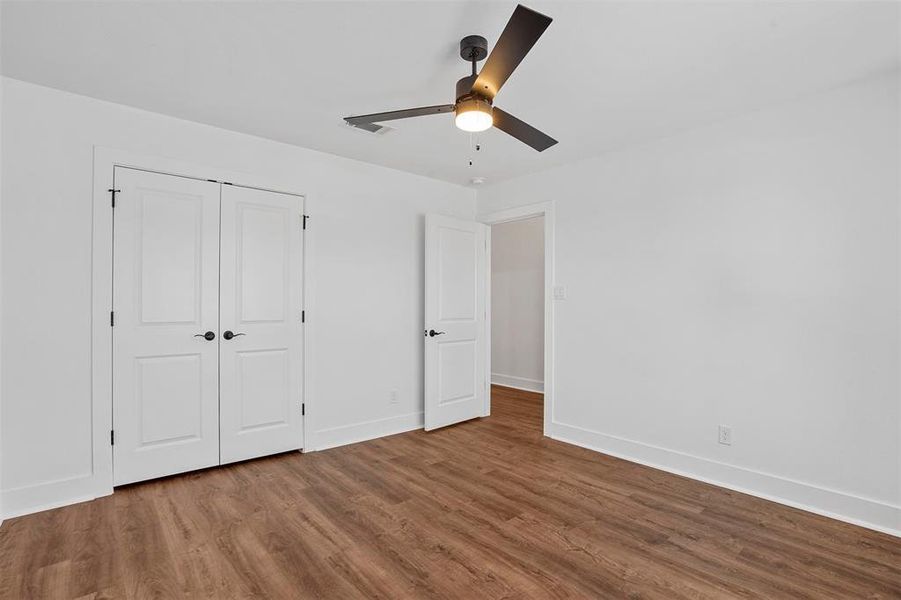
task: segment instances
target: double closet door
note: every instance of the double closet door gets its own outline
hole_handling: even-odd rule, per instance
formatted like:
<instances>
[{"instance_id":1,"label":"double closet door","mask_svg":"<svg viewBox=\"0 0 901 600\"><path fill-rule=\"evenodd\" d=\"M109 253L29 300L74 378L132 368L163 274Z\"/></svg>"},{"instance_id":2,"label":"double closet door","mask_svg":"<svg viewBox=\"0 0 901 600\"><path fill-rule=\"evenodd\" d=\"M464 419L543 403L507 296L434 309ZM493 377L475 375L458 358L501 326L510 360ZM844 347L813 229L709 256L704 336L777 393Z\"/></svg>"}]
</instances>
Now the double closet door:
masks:
<instances>
[{"instance_id":1,"label":"double closet door","mask_svg":"<svg viewBox=\"0 0 901 600\"><path fill-rule=\"evenodd\" d=\"M295 449L303 446L302 409L303 350L302 307L303 263L303 197L127 168L115 167L113 326L113 435L114 485L119 485Z\"/></svg>"}]
</instances>

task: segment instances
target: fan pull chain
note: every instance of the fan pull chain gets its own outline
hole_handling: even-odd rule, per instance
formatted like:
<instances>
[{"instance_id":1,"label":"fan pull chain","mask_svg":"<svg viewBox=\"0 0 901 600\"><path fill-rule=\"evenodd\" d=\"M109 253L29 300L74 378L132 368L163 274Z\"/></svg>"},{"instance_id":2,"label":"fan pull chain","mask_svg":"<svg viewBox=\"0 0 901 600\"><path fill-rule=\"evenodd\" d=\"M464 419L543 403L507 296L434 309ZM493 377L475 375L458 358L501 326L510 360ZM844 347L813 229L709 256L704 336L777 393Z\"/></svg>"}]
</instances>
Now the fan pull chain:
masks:
<instances>
[{"instance_id":1,"label":"fan pull chain","mask_svg":"<svg viewBox=\"0 0 901 600\"><path fill-rule=\"evenodd\" d=\"M479 152L481 150L481 146L477 138L471 131L469 135L470 139L470 150L474 149L475 152ZM472 167L474 163L474 159L471 153L468 165L470 167Z\"/></svg>"}]
</instances>

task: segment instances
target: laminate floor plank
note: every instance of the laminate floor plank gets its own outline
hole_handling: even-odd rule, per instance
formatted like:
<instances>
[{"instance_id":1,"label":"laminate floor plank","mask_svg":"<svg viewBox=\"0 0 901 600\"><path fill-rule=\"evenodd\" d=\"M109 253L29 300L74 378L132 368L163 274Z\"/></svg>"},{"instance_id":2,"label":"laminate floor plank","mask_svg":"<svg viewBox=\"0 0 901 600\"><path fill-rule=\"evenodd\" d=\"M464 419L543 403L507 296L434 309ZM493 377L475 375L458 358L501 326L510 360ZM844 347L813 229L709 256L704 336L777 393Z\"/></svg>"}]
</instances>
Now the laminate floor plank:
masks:
<instances>
[{"instance_id":1,"label":"laminate floor plank","mask_svg":"<svg viewBox=\"0 0 901 600\"><path fill-rule=\"evenodd\" d=\"M417 431L310 454L290 453L118 488L111 497L9 520L0 527L0 600L151 598L335 598L473 598L497 600L528 598L612 598L678 600L742 598L834 598L901 599L901 539L611 457L542 437L542 395L493 386L491 416L431 432Z\"/></svg>"}]
</instances>

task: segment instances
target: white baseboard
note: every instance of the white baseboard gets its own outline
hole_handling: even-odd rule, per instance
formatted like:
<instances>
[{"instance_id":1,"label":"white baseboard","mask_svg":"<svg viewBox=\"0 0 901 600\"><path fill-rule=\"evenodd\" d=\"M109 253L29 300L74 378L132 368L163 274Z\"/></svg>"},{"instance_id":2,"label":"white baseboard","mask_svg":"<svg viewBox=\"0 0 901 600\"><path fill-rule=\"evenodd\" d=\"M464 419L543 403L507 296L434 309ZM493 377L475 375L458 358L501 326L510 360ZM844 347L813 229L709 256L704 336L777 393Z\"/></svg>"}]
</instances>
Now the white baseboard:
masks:
<instances>
[{"instance_id":1,"label":"white baseboard","mask_svg":"<svg viewBox=\"0 0 901 600\"><path fill-rule=\"evenodd\" d=\"M761 498L842 521L901 537L901 506L862 497L786 478L601 433L575 426L554 422L547 427L549 437L619 458Z\"/></svg>"},{"instance_id":2,"label":"white baseboard","mask_svg":"<svg viewBox=\"0 0 901 600\"><path fill-rule=\"evenodd\" d=\"M491 383L496 385L529 391L543 393L544 389L543 381L508 375L496 373L491 373Z\"/></svg>"},{"instance_id":3,"label":"white baseboard","mask_svg":"<svg viewBox=\"0 0 901 600\"><path fill-rule=\"evenodd\" d=\"M315 432L313 450L321 450L360 442L423 428L424 424L424 416L422 412L417 412L404 415L369 421L322 430Z\"/></svg>"},{"instance_id":4,"label":"white baseboard","mask_svg":"<svg viewBox=\"0 0 901 600\"><path fill-rule=\"evenodd\" d=\"M87 501L110 494L113 490L103 488L92 474L7 490L2 491L1 503L4 511L0 516L4 520L24 515ZM355 443L422 428L424 424L423 413L419 412L317 431L314 435L315 439L313 450L320 450Z\"/></svg>"},{"instance_id":5,"label":"white baseboard","mask_svg":"<svg viewBox=\"0 0 901 600\"><path fill-rule=\"evenodd\" d=\"M85 475L77 477L43 483L2 491L3 520L91 500L109 494L111 490L100 489L94 475Z\"/></svg>"},{"instance_id":6,"label":"white baseboard","mask_svg":"<svg viewBox=\"0 0 901 600\"><path fill-rule=\"evenodd\" d=\"M548 425L548 433L551 438L637 463L864 527L901 537L901 506L891 504L806 483L609 435L570 425L554 422ZM110 490L100 489L92 474L78 477L2 491L3 520L94 499L108 494ZM403 415L328 429L316 432L316 451L423 428L423 413Z\"/></svg>"}]
</instances>

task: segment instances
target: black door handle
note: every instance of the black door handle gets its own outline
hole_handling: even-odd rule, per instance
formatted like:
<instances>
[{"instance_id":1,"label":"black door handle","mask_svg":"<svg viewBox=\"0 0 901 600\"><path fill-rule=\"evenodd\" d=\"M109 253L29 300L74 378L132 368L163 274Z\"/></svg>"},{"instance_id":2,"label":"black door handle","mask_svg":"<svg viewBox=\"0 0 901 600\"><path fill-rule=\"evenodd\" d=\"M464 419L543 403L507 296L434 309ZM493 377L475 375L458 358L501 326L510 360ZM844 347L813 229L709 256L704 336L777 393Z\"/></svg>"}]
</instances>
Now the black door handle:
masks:
<instances>
[{"instance_id":1,"label":"black door handle","mask_svg":"<svg viewBox=\"0 0 901 600\"><path fill-rule=\"evenodd\" d=\"M215 339L216 335L213 331L207 331L206 333L202 334L195 334L194 337L202 337L206 339L207 341L211 341Z\"/></svg>"},{"instance_id":2,"label":"black door handle","mask_svg":"<svg viewBox=\"0 0 901 600\"><path fill-rule=\"evenodd\" d=\"M434 336L445 334L446 332L441 331L437 331L437 333L434 329L430 329L428 333L429 337L436 337Z\"/></svg>"},{"instance_id":3,"label":"black door handle","mask_svg":"<svg viewBox=\"0 0 901 600\"><path fill-rule=\"evenodd\" d=\"M226 330L223 334L223 338L226 340L230 340L234 338L234 337L246 335L245 333L234 333L230 330Z\"/></svg>"}]
</instances>

